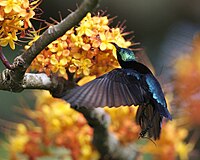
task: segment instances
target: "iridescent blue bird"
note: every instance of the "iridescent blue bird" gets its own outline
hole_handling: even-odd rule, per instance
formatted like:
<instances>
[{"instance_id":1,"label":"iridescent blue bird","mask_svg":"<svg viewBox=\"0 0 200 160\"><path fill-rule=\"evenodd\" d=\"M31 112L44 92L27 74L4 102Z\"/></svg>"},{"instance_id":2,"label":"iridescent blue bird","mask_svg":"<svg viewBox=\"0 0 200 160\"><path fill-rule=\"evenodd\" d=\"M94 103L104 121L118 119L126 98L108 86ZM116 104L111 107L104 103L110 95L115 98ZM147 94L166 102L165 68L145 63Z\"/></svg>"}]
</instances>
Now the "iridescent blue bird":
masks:
<instances>
[{"instance_id":1,"label":"iridescent blue bird","mask_svg":"<svg viewBox=\"0 0 200 160\"><path fill-rule=\"evenodd\" d=\"M79 86L73 89L67 94L62 98L70 103L74 107L80 107L91 108L109 106L109 107L130 106L132 105L139 106L136 115L136 122L140 125L142 130L140 134L140 137L148 136L150 138L159 139L161 130L161 126L163 117L171 120L172 118L168 110L165 98L161 87L158 81L147 67L141 63L137 62L135 55L131 50L124 48L120 48L117 44L111 43L116 47L117 57L119 63L122 68L117 68L89 82L82 86Z\"/></svg>"}]
</instances>

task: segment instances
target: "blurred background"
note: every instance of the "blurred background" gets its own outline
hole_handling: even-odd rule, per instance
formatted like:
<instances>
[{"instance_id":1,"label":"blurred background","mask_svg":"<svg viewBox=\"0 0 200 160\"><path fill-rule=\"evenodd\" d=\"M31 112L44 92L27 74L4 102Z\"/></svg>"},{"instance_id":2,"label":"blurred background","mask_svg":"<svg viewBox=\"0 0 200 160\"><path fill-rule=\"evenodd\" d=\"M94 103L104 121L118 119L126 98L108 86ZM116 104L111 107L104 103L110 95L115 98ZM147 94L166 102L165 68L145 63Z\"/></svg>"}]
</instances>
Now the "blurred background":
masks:
<instances>
[{"instance_id":1,"label":"blurred background","mask_svg":"<svg viewBox=\"0 0 200 160\"><path fill-rule=\"evenodd\" d=\"M113 27L117 25L120 20L121 23L125 22L126 27L125 31L133 31L134 38L133 41L142 43L139 47L144 48L146 54L147 54L156 70L156 74L161 77L164 82L169 82L173 79L172 75L173 75L172 67L175 58L182 54L188 54L192 49L194 36L200 31L200 0L150 0L152 1L140 0L101 0L100 6L96 9L95 13L100 10L107 11L106 14L110 15L110 18L117 16L111 25ZM30 91L24 91L21 93L16 93L0 91L0 95L1 99L0 104L0 119L13 120L17 121L20 120L20 115L17 111L17 106L23 106L34 107L34 99ZM43 0L43 1L40 7L43 11L41 18L51 22L50 17L56 20L60 21L59 11L63 18L70 13L70 10L74 11L81 2L81 0L59 0L55 1ZM10 61L20 53L22 48L19 45L17 50L13 51L8 48L4 48L4 52ZM1 71L5 67L0 63Z\"/></svg>"}]
</instances>

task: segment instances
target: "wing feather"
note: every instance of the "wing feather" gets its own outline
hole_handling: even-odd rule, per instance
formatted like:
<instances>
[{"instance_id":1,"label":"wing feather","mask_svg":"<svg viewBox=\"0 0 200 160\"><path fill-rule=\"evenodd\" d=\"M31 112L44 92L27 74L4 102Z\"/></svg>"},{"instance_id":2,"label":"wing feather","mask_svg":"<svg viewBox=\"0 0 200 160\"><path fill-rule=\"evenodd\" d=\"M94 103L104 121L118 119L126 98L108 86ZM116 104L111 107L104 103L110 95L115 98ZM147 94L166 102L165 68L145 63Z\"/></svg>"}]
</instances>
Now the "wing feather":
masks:
<instances>
[{"instance_id":1,"label":"wing feather","mask_svg":"<svg viewBox=\"0 0 200 160\"><path fill-rule=\"evenodd\" d=\"M77 87L70 92L70 94L67 94L67 102L68 102L73 106L81 107L85 105L88 102L84 102L88 100L83 98L88 97L90 97L92 93L92 90L96 89L94 87L95 83L90 83L92 84L88 84L81 86L83 87Z\"/></svg>"},{"instance_id":2,"label":"wing feather","mask_svg":"<svg viewBox=\"0 0 200 160\"><path fill-rule=\"evenodd\" d=\"M141 84L136 71L132 70L132 72L130 75L131 70L121 69L114 69L108 73L82 86L74 88L68 94L63 97L63 99L67 101L73 106L90 108L107 106L112 107L118 107L122 105L136 105L140 104L144 101L144 97L143 93L145 93L142 89Z\"/></svg>"},{"instance_id":3,"label":"wing feather","mask_svg":"<svg viewBox=\"0 0 200 160\"><path fill-rule=\"evenodd\" d=\"M98 106L103 106L107 104L108 103L107 100L107 90L106 85L107 87L108 83L107 79L101 79L102 83L102 84L99 91L100 94L98 99L96 99L97 103L96 101L97 105Z\"/></svg>"},{"instance_id":4,"label":"wing feather","mask_svg":"<svg viewBox=\"0 0 200 160\"><path fill-rule=\"evenodd\" d=\"M111 83L112 81L108 79L107 80L107 87L106 91L108 92L106 92L107 96L106 94L107 100L107 106L113 106L114 104L113 103L114 99L113 94L111 90L112 84Z\"/></svg>"},{"instance_id":5,"label":"wing feather","mask_svg":"<svg viewBox=\"0 0 200 160\"><path fill-rule=\"evenodd\" d=\"M112 87L112 91L114 96L114 100L113 103L114 101L114 106L119 106L123 104L122 98L120 92L121 92L119 88L119 83L115 82L111 83L113 84Z\"/></svg>"},{"instance_id":6,"label":"wing feather","mask_svg":"<svg viewBox=\"0 0 200 160\"><path fill-rule=\"evenodd\" d=\"M97 107L99 106L102 99L104 95L104 89L103 91L104 87L105 82L104 79L99 79L97 84L95 81L96 85L94 88L94 90L91 96L90 104L91 103L94 105L90 106L88 107L94 108L92 107Z\"/></svg>"},{"instance_id":7,"label":"wing feather","mask_svg":"<svg viewBox=\"0 0 200 160\"><path fill-rule=\"evenodd\" d=\"M127 92L129 92L129 90L125 90L125 86L127 85L122 85L120 82L118 86L119 87L121 98L121 100L123 104L132 105L130 101L130 100L129 96Z\"/></svg>"},{"instance_id":8,"label":"wing feather","mask_svg":"<svg viewBox=\"0 0 200 160\"><path fill-rule=\"evenodd\" d=\"M91 93L85 93L84 95L85 99L83 99L83 101L87 100L87 102L88 103L84 104L84 106L88 106L90 108L94 108L98 105L97 103L98 99L102 98L99 96L101 96L101 92L99 92L99 89L101 85L102 81L100 79L100 82L99 80L97 84L96 81L93 83L93 87L90 92Z\"/></svg>"},{"instance_id":9,"label":"wing feather","mask_svg":"<svg viewBox=\"0 0 200 160\"><path fill-rule=\"evenodd\" d=\"M130 88L126 85L123 86L124 90L124 93L128 99L128 105L134 105L132 104L136 105L140 104L136 102L138 101L136 101L134 96L131 92Z\"/></svg>"}]
</instances>

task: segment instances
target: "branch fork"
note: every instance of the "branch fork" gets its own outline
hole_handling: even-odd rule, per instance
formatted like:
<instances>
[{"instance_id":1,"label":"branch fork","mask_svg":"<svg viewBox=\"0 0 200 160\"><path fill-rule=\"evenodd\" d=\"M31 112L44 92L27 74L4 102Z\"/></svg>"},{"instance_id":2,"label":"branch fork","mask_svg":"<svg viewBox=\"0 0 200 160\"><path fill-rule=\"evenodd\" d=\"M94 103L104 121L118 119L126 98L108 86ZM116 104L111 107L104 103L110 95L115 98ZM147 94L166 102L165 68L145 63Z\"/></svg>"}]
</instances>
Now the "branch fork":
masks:
<instances>
[{"instance_id":1,"label":"branch fork","mask_svg":"<svg viewBox=\"0 0 200 160\"><path fill-rule=\"evenodd\" d=\"M53 96L59 98L66 94L72 88L76 86L75 83L55 76L49 77L43 73L26 73L27 69L36 56L49 44L64 34L70 29L79 23L81 19L83 19L87 13L92 11L98 4L100 0L84 0L77 10L73 12L59 23L47 29L33 44L29 49L24 51L21 55L15 58L13 64L10 64L8 60L5 57L2 51L2 49L0 46L0 58L7 69L3 70L0 74L0 90L10 91L15 92L20 92L26 89L42 89L49 90ZM89 125L94 129L94 133L93 140L94 145L101 154L101 159L124 160L133 160L136 156L135 146L131 144L125 147L121 145L113 133L111 133L108 129L110 122L110 118L108 114L101 108L90 109L82 108L73 108L84 115L87 120Z\"/></svg>"}]
</instances>

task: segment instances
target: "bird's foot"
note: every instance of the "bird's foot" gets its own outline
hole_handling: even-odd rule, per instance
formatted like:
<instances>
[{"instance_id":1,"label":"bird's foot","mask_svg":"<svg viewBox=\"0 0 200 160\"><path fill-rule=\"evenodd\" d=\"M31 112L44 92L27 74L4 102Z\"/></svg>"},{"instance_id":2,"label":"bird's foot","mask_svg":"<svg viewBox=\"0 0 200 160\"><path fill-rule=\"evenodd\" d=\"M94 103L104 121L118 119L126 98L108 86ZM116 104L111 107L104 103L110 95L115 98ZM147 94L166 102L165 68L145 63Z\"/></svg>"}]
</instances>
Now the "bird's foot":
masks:
<instances>
[{"instance_id":1,"label":"bird's foot","mask_svg":"<svg viewBox=\"0 0 200 160\"><path fill-rule=\"evenodd\" d=\"M144 138L150 140L156 147L156 143L154 142L155 141L150 138L146 136L145 136L147 132L148 132L151 127L152 129L152 125L150 124L146 127L148 128L146 128L140 132L138 139L140 138Z\"/></svg>"},{"instance_id":2,"label":"bird's foot","mask_svg":"<svg viewBox=\"0 0 200 160\"><path fill-rule=\"evenodd\" d=\"M146 134L149 130L151 127L152 129L152 124L150 123L145 129L140 132L139 137L140 139L140 137L143 138L144 138Z\"/></svg>"}]
</instances>

